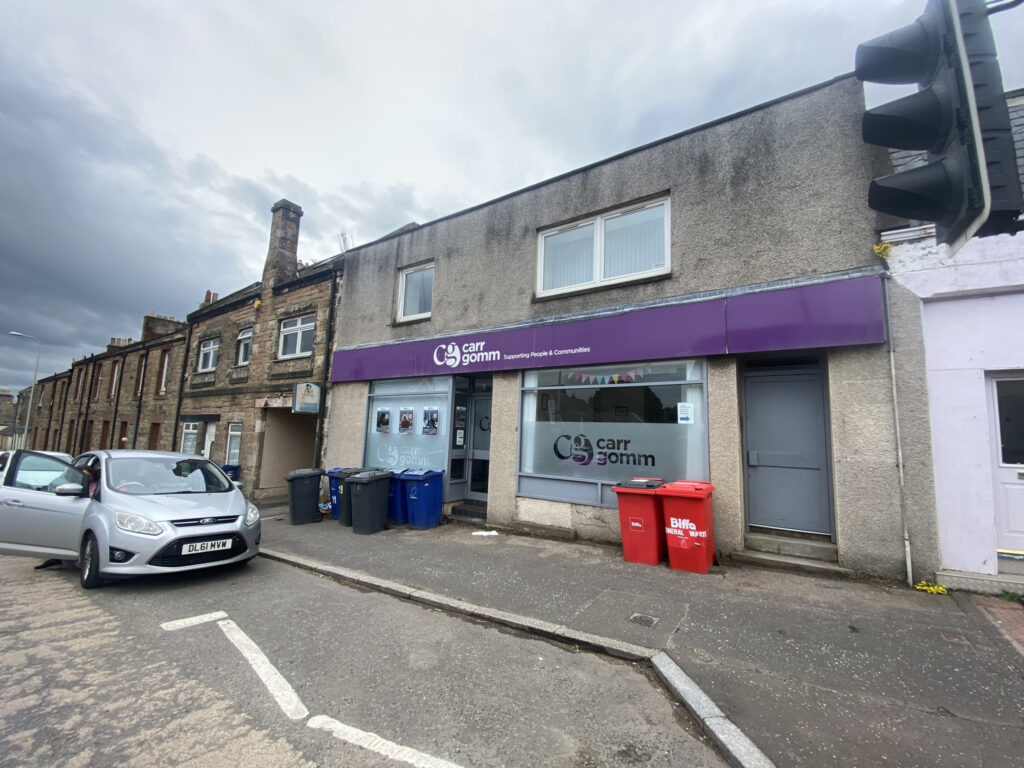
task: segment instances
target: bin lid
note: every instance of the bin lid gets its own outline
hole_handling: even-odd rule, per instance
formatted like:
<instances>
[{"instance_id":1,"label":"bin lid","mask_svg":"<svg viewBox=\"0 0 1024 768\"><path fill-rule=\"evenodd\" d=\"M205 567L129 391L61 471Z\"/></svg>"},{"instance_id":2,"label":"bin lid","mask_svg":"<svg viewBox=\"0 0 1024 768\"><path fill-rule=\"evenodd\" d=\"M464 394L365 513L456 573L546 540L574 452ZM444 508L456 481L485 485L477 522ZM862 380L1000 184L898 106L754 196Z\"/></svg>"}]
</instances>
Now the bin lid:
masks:
<instances>
[{"instance_id":1,"label":"bin lid","mask_svg":"<svg viewBox=\"0 0 1024 768\"><path fill-rule=\"evenodd\" d=\"M294 470L285 475L285 479L290 480L308 477L318 477L324 475L324 470L319 468L309 468L307 469L300 469Z\"/></svg>"},{"instance_id":2,"label":"bin lid","mask_svg":"<svg viewBox=\"0 0 1024 768\"><path fill-rule=\"evenodd\" d=\"M663 495L694 498L706 498L711 496L714 487L710 482L698 481L673 481L665 484L658 488L657 493Z\"/></svg>"},{"instance_id":3,"label":"bin lid","mask_svg":"<svg viewBox=\"0 0 1024 768\"><path fill-rule=\"evenodd\" d=\"M345 478L358 473L369 471L372 468L366 467L352 467L348 468L336 468L327 472L327 475L334 478Z\"/></svg>"},{"instance_id":4,"label":"bin lid","mask_svg":"<svg viewBox=\"0 0 1024 768\"><path fill-rule=\"evenodd\" d=\"M630 480L621 481L614 486L613 490L617 492L620 489L627 489L631 490L640 489L645 489L647 490L656 489L664 485L664 480L657 478L638 477Z\"/></svg>"},{"instance_id":5,"label":"bin lid","mask_svg":"<svg viewBox=\"0 0 1024 768\"><path fill-rule=\"evenodd\" d=\"M403 479L428 479L434 477L440 476L444 474L443 470L438 470L426 468L417 468L413 469L408 469L403 472L399 473Z\"/></svg>"},{"instance_id":6,"label":"bin lid","mask_svg":"<svg viewBox=\"0 0 1024 768\"><path fill-rule=\"evenodd\" d=\"M368 470L349 476L345 478L345 483L367 484L375 482L379 480L387 479L391 477L393 472L385 470Z\"/></svg>"}]
</instances>

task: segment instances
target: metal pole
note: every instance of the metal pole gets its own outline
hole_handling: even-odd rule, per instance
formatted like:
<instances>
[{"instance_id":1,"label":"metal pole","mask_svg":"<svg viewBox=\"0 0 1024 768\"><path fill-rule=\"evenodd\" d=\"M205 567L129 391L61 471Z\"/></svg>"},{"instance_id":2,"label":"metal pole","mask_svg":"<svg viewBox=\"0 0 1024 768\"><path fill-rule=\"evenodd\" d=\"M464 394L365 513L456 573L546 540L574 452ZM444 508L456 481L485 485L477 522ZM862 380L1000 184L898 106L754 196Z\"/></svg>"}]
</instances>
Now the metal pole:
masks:
<instances>
[{"instance_id":1,"label":"metal pole","mask_svg":"<svg viewBox=\"0 0 1024 768\"><path fill-rule=\"evenodd\" d=\"M30 335L15 331L9 331L10 335L31 339L36 341L37 351L33 376L33 381L30 393L30 398L28 406L28 411L26 415L26 421L25 430L23 434L21 446L24 450L27 446L27 440L31 422L33 400L37 377L41 348L41 343L38 338Z\"/></svg>"}]
</instances>

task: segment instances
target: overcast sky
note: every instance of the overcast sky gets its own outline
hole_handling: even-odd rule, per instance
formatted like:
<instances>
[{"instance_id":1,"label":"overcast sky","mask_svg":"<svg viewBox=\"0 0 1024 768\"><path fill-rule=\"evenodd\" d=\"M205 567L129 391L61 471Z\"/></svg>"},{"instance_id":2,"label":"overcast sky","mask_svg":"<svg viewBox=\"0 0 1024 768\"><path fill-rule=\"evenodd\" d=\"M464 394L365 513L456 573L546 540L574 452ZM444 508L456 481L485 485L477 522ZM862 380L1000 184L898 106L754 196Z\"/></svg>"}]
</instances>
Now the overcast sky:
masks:
<instances>
[{"instance_id":1,"label":"overcast sky","mask_svg":"<svg viewBox=\"0 0 1024 768\"><path fill-rule=\"evenodd\" d=\"M284 197L303 207L298 257L310 263L337 254L341 232L362 245L413 220L422 223L651 141L851 72L856 44L915 20L926 0L570 0L376 0L370 3L345 0L146 0L0 0L0 389L30 386L37 345L8 335L12 329L41 339L40 379L68 368L73 358L103 350L111 337L140 338L142 316L150 311L184 320L209 289L223 296L260 279L268 242L271 205ZM1024 85L1024 7L992 16L1007 91Z\"/></svg>"}]
</instances>

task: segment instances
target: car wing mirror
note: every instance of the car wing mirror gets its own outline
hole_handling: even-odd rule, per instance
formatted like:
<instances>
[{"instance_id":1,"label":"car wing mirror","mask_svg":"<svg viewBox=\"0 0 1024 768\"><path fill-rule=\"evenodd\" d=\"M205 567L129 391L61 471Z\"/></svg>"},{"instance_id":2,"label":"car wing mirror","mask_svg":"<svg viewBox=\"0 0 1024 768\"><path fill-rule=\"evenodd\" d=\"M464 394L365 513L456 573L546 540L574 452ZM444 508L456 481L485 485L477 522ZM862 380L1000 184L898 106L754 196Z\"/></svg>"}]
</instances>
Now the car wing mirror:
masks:
<instances>
[{"instance_id":1,"label":"car wing mirror","mask_svg":"<svg viewBox=\"0 0 1024 768\"><path fill-rule=\"evenodd\" d=\"M234 480L236 481L232 481L234 486L238 489L240 490L244 490L242 481Z\"/></svg>"},{"instance_id":2,"label":"car wing mirror","mask_svg":"<svg viewBox=\"0 0 1024 768\"><path fill-rule=\"evenodd\" d=\"M58 486L54 489L54 493L58 496L64 496L81 497L86 496L86 488L82 485L78 483L66 483Z\"/></svg>"}]
</instances>

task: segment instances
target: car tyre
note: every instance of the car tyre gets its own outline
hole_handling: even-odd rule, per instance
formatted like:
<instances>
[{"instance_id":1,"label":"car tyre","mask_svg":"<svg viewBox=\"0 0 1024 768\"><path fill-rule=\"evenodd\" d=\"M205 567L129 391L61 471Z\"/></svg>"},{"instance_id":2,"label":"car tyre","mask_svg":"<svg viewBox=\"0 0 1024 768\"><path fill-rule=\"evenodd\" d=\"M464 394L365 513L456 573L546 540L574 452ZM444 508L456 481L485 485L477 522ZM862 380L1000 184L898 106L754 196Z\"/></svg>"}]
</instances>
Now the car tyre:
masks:
<instances>
[{"instance_id":1,"label":"car tyre","mask_svg":"<svg viewBox=\"0 0 1024 768\"><path fill-rule=\"evenodd\" d=\"M102 586L102 577L100 571L100 561L98 544L93 532L87 532L83 539L81 552L80 583L84 589L93 589Z\"/></svg>"}]
</instances>

